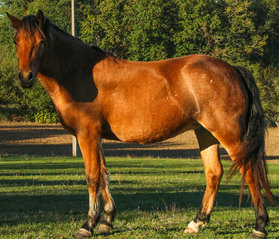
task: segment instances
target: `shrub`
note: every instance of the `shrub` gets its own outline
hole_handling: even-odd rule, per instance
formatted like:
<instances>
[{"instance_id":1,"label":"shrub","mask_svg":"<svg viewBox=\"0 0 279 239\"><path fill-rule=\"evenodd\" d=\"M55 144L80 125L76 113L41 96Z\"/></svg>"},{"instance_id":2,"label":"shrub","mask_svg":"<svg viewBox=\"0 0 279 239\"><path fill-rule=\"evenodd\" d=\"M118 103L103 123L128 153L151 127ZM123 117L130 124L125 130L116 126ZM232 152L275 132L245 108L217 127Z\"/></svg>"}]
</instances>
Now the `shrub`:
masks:
<instances>
[{"instance_id":1,"label":"shrub","mask_svg":"<svg viewBox=\"0 0 279 239\"><path fill-rule=\"evenodd\" d=\"M34 121L37 123L55 123L59 122L59 119L56 113L54 112L52 112L48 110L43 110L36 112L34 116Z\"/></svg>"}]
</instances>

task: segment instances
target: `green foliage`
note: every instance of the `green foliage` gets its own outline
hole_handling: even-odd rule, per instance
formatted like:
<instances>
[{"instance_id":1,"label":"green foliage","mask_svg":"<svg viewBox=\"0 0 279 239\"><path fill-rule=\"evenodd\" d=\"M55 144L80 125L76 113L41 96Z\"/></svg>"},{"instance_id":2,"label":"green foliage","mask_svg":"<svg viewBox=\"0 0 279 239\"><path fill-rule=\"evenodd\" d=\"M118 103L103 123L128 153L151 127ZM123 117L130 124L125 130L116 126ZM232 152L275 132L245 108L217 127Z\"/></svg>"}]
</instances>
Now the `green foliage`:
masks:
<instances>
[{"instance_id":1,"label":"green foliage","mask_svg":"<svg viewBox=\"0 0 279 239\"><path fill-rule=\"evenodd\" d=\"M214 56L214 51L218 52L219 48L220 48L225 36L222 32L224 27L222 23L223 19L224 6L219 1L211 0L207 1L201 0L195 1L188 0L184 1L177 1L179 7L178 14L178 18L179 30L175 32L174 36L174 40L176 48L176 56L181 56L187 54L203 53L204 54L213 54Z\"/></svg>"},{"instance_id":2,"label":"green foliage","mask_svg":"<svg viewBox=\"0 0 279 239\"><path fill-rule=\"evenodd\" d=\"M253 19L255 13L252 11L252 7L253 1L251 0L240 1L226 0L226 7L225 12L227 20L226 26L224 30L226 31L225 54L226 57L231 59L231 61L236 62L240 62L253 61L253 56L261 55L263 52L263 48L266 44L267 36L259 34L254 22Z\"/></svg>"},{"instance_id":3,"label":"green foliage","mask_svg":"<svg viewBox=\"0 0 279 239\"><path fill-rule=\"evenodd\" d=\"M106 1L100 1L100 3L93 4L85 6L82 5L82 8L85 8L87 15L83 15L85 19L81 22L80 27L80 35L81 39L90 44L96 45L119 56L124 56L123 49L124 51L123 44L125 28L123 20L123 8L125 0L108 0Z\"/></svg>"},{"instance_id":4,"label":"green foliage","mask_svg":"<svg viewBox=\"0 0 279 239\"><path fill-rule=\"evenodd\" d=\"M279 69L278 67L268 66L263 70L262 79L260 82L261 85L259 87L261 91L262 100L263 106L267 115L268 115L268 119L274 122L278 121L279 115Z\"/></svg>"},{"instance_id":5,"label":"green foliage","mask_svg":"<svg viewBox=\"0 0 279 239\"><path fill-rule=\"evenodd\" d=\"M126 21L126 37L128 48L128 58L134 60L156 60L165 59L173 56L174 50L174 44L172 40L172 36L176 29L175 19L176 17L177 7L173 0L166 1L162 0L143 0L141 1L131 1L131 3L125 6L126 14L125 13Z\"/></svg>"},{"instance_id":6,"label":"green foliage","mask_svg":"<svg viewBox=\"0 0 279 239\"><path fill-rule=\"evenodd\" d=\"M250 69L253 73L259 87L264 108L268 119L278 122L279 108L278 78L279 60L279 0L199 0L195 1L187 0L106 0L102 1L96 0L81 0L77 2L78 26L78 36L88 44L96 45L107 51L111 52L119 57L132 60L157 60L198 53L213 55L226 61L233 65L241 65ZM36 86L36 90L23 91L19 88L17 80L17 66L12 38L15 32L11 27L5 13L6 11L19 17L30 14L35 14L40 9L56 24L61 28L69 32L71 23L71 0L4 0L0 6L0 105L17 105L17 109L21 109L28 118L34 120L36 114L40 115L45 110L51 113L54 109L51 101L41 86Z\"/></svg>"},{"instance_id":7,"label":"green foliage","mask_svg":"<svg viewBox=\"0 0 279 239\"><path fill-rule=\"evenodd\" d=\"M44 110L37 112L34 117L34 121L38 123L58 123L59 121L59 119L56 113L55 112L51 112L47 110Z\"/></svg>"}]
</instances>

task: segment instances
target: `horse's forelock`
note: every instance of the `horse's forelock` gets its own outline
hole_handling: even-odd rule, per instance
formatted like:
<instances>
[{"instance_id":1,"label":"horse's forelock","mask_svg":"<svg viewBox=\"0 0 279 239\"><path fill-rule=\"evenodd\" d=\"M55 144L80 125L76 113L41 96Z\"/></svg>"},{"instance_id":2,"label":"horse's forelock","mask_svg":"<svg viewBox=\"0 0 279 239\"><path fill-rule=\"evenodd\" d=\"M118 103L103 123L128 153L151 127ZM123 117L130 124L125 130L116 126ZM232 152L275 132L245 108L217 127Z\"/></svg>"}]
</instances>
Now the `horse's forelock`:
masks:
<instances>
[{"instance_id":1,"label":"horse's forelock","mask_svg":"<svg viewBox=\"0 0 279 239\"><path fill-rule=\"evenodd\" d=\"M21 22L23 24L21 25L24 30L28 35L30 37L36 33L38 33L43 37L45 35L36 18L34 15L29 15L25 17L24 17Z\"/></svg>"}]
</instances>

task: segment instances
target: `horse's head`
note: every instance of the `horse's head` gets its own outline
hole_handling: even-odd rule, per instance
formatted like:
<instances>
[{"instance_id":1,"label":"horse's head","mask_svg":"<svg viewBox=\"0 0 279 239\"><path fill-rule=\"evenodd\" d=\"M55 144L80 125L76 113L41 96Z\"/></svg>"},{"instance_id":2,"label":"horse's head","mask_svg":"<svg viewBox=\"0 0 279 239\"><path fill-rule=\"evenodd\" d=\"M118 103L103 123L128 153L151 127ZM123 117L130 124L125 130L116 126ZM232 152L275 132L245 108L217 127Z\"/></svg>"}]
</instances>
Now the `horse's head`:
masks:
<instances>
[{"instance_id":1,"label":"horse's head","mask_svg":"<svg viewBox=\"0 0 279 239\"><path fill-rule=\"evenodd\" d=\"M44 43L45 35L43 31L43 27L45 23L45 18L42 12L40 10L36 16L30 15L25 17L21 20L7 13L7 15L11 21L12 25L16 30L16 34L14 38L14 42L16 46L16 50L18 62L19 72L18 74L21 85L24 88L29 88L33 85L36 78L37 70L37 64L35 59L38 52Z\"/></svg>"}]
</instances>

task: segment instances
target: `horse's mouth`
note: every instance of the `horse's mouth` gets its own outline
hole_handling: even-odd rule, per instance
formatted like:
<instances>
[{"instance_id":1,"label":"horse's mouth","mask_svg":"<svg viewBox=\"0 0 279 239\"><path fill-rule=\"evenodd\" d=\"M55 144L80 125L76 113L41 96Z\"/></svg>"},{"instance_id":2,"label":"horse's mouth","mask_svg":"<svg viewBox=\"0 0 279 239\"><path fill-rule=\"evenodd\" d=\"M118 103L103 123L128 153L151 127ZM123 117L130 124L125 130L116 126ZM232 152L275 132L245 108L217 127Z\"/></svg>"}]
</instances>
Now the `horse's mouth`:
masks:
<instances>
[{"instance_id":1,"label":"horse's mouth","mask_svg":"<svg viewBox=\"0 0 279 239\"><path fill-rule=\"evenodd\" d=\"M22 88L31 88L33 85L35 81L35 77L33 76L32 72L28 72L30 73L26 76L28 77L24 77L22 73L20 71L18 75L20 82L20 84Z\"/></svg>"}]
</instances>

